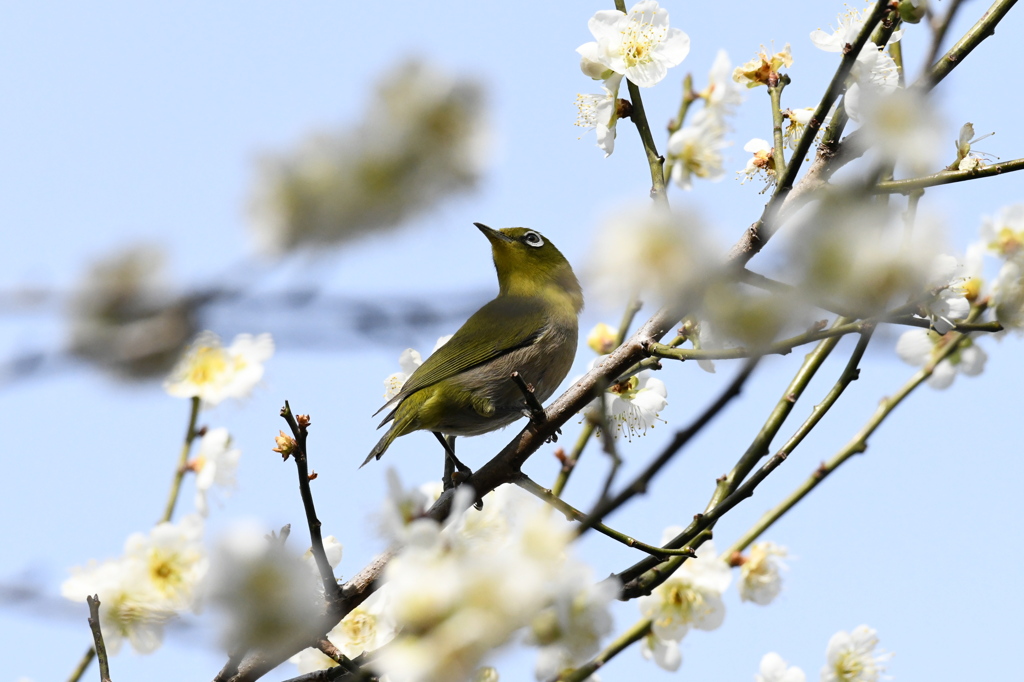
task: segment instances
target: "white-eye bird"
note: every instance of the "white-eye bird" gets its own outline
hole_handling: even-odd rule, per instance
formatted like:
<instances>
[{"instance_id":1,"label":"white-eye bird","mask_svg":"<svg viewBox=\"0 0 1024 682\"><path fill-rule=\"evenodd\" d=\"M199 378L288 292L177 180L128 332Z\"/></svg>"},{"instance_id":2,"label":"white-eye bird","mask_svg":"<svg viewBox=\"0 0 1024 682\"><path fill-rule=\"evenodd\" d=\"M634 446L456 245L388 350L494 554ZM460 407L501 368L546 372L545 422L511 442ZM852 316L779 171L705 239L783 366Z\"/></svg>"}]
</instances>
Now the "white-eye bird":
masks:
<instances>
[{"instance_id":1,"label":"white-eye bird","mask_svg":"<svg viewBox=\"0 0 1024 682\"><path fill-rule=\"evenodd\" d=\"M583 292L571 267L560 251L537 231L521 227L496 230L479 223L474 223L490 241L499 284L499 295L474 313L445 344L427 358L406 381L398 394L376 412L393 407L378 427L394 422L360 466L380 457L396 438L417 430L430 430L445 444L442 434L450 436L474 436L502 428L524 415L527 407L526 397L510 376L516 371L532 387L539 402L548 399L569 371L574 359L578 334L578 315L583 307ZM464 469L448 443L444 446L450 458L460 469Z\"/></svg>"}]
</instances>

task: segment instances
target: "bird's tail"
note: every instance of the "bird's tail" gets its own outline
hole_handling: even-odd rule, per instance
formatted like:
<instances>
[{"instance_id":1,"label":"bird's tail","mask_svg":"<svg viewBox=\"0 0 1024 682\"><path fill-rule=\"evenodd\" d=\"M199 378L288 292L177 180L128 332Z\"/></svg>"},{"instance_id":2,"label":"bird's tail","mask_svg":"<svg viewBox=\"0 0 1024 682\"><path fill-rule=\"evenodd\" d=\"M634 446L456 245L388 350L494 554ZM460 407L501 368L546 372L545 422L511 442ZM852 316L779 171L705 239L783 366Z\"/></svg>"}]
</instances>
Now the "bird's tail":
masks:
<instances>
[{"instance_id":1,"label":"bird's tail","mask_svg":"<svg viewBox=\"0 0 1024 682\"><path fill-rule=\"evenodd\" d=\"M398 434L394 424L382 437L373 448L360 467L361 468L374 459L380 459L381 457L397 436Z\"/></svg>"}]
</instances>

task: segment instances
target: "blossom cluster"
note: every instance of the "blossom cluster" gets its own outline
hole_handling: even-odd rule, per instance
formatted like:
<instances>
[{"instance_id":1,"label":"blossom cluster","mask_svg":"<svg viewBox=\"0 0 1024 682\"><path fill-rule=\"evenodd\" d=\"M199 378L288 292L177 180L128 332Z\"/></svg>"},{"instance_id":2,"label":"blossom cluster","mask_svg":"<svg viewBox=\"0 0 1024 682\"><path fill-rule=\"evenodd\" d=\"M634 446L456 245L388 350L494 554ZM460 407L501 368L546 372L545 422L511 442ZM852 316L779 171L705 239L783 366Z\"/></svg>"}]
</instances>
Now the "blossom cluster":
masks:
<instances>
[{"instance_id":1,"label":"blossom cluster","mask_svg":"<svg viewBox=\"0 0 1024 682\"><path fill-rule=\"evenodd\" d=\"M822 668L820 674L820 682L878 682L883 679L889 679L884 675L886 662L892 657L891 653L876 651L879 641L875 630L865 625L860 625L851 632L841 631L831 637L826 648L826 663ZM798 667L789 665L776 652L770 652L761 659L758 673L755 677L755 682L805 682L807 675Z\"/></svg>"},{"instance_id":2,"label":"blossom cluster","mask_svg":"<svg viewBox=\"0 0 1024 682\"><path fill-rule=\"evenodd\" d=\"M425 211L447 197L475 188L484 165L488 146L481 87L475 82L455 77L427 63L413 60L399 65L383 79L363 121L340 132L322 132L306 138L295 151L266 155L259 161L257 185L252 201L252 226L259 249L273 255L304 246L330 245L348 241L370 232L391 229L414 214Z\"/></svg>"},{"instance_id":3,"label":"blossom cluster","mask_svg":"<svg viewBox=\"0 0 1024 682\"><path fill-rule=\"evenodd\" d=\"M390 519L409 519L404 530L392 535L404 543L385 571L388 623L396 632L393 641L380 652L379 668L393 679L417 681L469 679L489 652L510 640L518 631L525 631L526 642L539 648L537 678L546 679L563 669L581 663L598 651L601 638L612 629L607 607L619 588L612 582L595 583L586 565L573 558L566 547L571 535L566 524L517 488L504 486L489 496L482 511L469 508L469 492L458 489L447 529L429 518L407 513L410 495L401 495L394 503L401 511L385 513Z\"/></svg>"}]
</instances>

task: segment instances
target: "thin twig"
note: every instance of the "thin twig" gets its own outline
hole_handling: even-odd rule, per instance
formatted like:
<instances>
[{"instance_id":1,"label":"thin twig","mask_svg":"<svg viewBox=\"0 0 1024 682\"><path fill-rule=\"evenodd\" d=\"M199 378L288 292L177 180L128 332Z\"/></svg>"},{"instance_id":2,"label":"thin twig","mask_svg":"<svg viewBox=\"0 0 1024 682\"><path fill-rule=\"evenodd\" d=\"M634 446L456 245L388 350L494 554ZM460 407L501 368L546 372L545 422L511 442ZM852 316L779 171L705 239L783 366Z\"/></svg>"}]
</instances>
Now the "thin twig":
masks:
<instances>
[{"instance_id":1,"label":"thin twig","mask_svg":"<svg viewBox=\"0 0 1024 682\"><path fill-rule=\"evenodd\" d=\"M556 678L557 682L582 682L590 677L612 658L632 644L642 639L650 632L651 624L650 620L641 620L617 638L589 662L573 670L562 673Z\"/></svg>"},{"instance_id":2,"label":"thin twig","mask_svg":"<svg viewBox=\"0 0 1024 682\"><path fill-rule=\"evenodd\" d=\"M1007 173L1024 169L1024 158L988 165L972 170L941 171L931 175L901 180L893 180L880 182L873 186L870 191L876 194L909 194L928 187L950 184Z\"/></svg>"},{"instance_id":3,"label":"thin twig","mask_svg":"<svg viewBox=\"0 0 1024 682\"><path fill-rule=\"evenodd\" d=\"M542 500L566 516L567 520L581 522L586 518L586 514L570 505L547 489L541 486L524 474L513 483ZM615 530L604 524L598 523L593 525L594 530L606 536L631 548L638 549L655 557L664 558L681 555L692 557L696 555L690 550L680 549L667 549L641 542L630 536Z\"/></svg>"},{"instance_id":4,"label":"thin twig","mask_svg":"<svg viewBox=\"0 0 1024 682\"><path fill-rule=\"evenodd\" d=\"M945 38L952 23L953 19L960 8L963 0L950 0L948 8L941 18L933 20L929 22L933 32L931 43L928 52L924 61L924 69L926 69L934 64L939 55Z\"/></svg>"},{"instance_id":5,"label":"thin twig","mask_svg":"<svg viewBox=\"0 0 1024 682\"><path fill-rule=\"evenodd\" d=\"M511 379L521 391L526 401L530 414L531 421L540 422L545 419L544 408L535 396L533 386L526 383L518 371L513 371L510 376Z\"/></svg>"},{"instance_id":6,"label":"thin twig","mask_svg":"<svg viewBox=\"0 0 1024 682\"><path fill-rule=\"evenodd\" d=\"M296 441L296 446L293 456L296 466L300 491L311 539L311 551L319 571L324 586L325 596L329 603L341 599L341 590L326 555L321 532L321 523L317 517L311 491L306 447L307 429L310 421L307 415L294 416L289 404L286 400L280 414L288 424Z\"/></svg>"},{"instance_id":7,"label":"thin twig","mask_svg":"<svg viewBox=\"0 0 1024 682\"><path fill-rule=\"evenodd\" d=\"M68 678L68 682L79 682L87 669L96 655L96 651L94 646L90 646Z\"/></svg>"},{"instance_id":8,"label":"thin twig","mask_svg":"<svg viewBox=\"0 0 1024 682\"><path fill-rule=\"evenodd\" d=\"M188 470L188 458L191 450L191 446L198 434L197 427L198 416L202 400L198 397L191 397L190 414L186 433L180 453L171 488L163 517L161 519L162 523L172 521L174 511L180 492L181 485L184 477Z\"/></svg>"},{"instance_id":9,"label":"thin twig","mask_svg":"<svg viewBox=\"0 0 1024 682\"><path fill-rule=\"evenodd\" d=\"M94 649L98 657L100 678L101 682L110 682L109 663L104 641L101 629L99 611L100 601L97 595L89 595L86 599L90 612L88 623L92 632L94 643Z\"/></svg>"}]
</instances>

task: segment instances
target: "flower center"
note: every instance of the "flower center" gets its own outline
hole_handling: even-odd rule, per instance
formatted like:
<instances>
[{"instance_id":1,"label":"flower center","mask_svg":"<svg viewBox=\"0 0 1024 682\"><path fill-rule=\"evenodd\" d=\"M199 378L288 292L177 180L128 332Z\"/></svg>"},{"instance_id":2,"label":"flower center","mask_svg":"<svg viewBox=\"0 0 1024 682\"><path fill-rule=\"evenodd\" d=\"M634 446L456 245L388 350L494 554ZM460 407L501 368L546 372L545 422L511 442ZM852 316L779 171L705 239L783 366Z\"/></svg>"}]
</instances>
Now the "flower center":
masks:
<instances>
[{"instance_id":1,"label":"flower center","mask_svg":"<svg viewBox=\"0 0 1024 682\"><path fill-rule=\"evenodd\" d=\"M632 67L638 64L651 61L653 48L665 39L666 31L662 28L653 27L654 12L649 17L647 12L631 15L629 23L622 33L623 37L621 49L621 53L627 67Z\"/></svg>"},{"instance_id":2,"label":"flower center","mask_svg":"<svg viewBox=\"0 0 1024 682\"><path fill-rule=\"evenodd\" d=\"M227 359L224 350L218 347L203 346L197 349L188 372L188 380L197 385L209 384L227 369Z\"/></svg>"}]
</instances>

